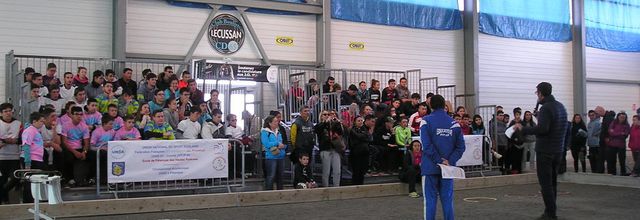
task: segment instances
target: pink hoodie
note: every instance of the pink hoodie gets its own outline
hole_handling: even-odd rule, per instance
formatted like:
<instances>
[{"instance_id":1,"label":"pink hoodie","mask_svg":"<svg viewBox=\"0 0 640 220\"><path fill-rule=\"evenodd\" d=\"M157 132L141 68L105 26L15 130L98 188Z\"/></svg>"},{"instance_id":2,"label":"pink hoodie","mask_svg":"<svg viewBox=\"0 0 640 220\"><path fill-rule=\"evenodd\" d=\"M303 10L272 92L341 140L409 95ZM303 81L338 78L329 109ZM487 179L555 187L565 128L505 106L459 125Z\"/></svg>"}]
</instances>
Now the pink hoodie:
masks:
<instances>
[{"instance_id":1,"label":"pink hoodie","mask_svg":"<svg viewBox=\"0 0 640 220\"><path fill-rule=\"evenodd\" d=\"M635 125L631 127L629 143L629 147L632 151L636 152L640 152L640 126L635 126Z\"/></svg>"}]
</instances>

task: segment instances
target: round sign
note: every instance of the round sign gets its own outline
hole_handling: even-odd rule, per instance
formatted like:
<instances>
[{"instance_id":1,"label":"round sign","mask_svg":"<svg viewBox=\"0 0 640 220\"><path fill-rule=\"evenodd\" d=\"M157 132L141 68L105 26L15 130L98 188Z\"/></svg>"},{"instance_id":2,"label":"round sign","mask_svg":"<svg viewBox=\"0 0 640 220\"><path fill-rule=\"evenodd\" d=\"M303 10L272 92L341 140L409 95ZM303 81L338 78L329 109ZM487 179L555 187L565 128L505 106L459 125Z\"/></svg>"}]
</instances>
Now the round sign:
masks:
<instances>
[{"instance_id":1,"label":"round sign","mask_svg":"<svg viewBox=\"0 0 640 220\"><path fill-rule=\"evenodd\" d=\"M245 36L245 31L243 26L241 22L237 18L232 15L228 14L222 14L215 17L211 22L208 28L208 38L209 42L214 49L218 52L222 54L232 54L238 51L242 46L244 42Z\"/></svg>"}]
</instances>

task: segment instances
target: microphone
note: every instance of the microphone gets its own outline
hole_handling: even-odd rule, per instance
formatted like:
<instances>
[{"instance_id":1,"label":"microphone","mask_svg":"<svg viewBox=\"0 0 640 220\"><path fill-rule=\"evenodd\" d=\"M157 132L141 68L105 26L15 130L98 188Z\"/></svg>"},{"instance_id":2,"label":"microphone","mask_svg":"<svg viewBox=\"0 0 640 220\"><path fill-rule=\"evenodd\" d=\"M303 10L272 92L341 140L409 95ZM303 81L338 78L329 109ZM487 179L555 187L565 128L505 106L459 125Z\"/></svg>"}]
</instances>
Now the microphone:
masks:
<instances>
[{"instance_id":1,"label":"microphone","mask_svg":"<svg viewBox=\"0 0 640 220\"><path fill-rule=\"evenodd\" d=\"M535 107L534 110L533 114L536 118L537 117L538 111L540 104L539 102L538 102Z\"/></svg>"}]
</instances>

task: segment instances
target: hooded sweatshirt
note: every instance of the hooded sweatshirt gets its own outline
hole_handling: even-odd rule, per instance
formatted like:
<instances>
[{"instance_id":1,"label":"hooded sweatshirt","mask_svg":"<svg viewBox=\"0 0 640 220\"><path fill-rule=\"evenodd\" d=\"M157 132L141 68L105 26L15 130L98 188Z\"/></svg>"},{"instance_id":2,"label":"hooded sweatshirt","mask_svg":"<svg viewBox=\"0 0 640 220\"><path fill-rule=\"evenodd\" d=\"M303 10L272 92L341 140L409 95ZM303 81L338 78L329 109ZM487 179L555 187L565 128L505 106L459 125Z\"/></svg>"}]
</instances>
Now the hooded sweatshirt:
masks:
<instances>
[{"instance_id":1,"label":"hooded sweatshirt","mask_svg":"<svg viewBox=\"0 0 640 220\"><path fill-rule=\"evenodd\" d=\"M273 131L269 128L262 128L261 131L261 141L263 150L265 153L265 159L284 159L286 152L287 147L285 145L285 148L279 150L278 154L274 155L270 149L273 147L277 147L279 144L283 143L282 141L282 137L281 133L277 130Z\"/></svg>"}]
</instances>

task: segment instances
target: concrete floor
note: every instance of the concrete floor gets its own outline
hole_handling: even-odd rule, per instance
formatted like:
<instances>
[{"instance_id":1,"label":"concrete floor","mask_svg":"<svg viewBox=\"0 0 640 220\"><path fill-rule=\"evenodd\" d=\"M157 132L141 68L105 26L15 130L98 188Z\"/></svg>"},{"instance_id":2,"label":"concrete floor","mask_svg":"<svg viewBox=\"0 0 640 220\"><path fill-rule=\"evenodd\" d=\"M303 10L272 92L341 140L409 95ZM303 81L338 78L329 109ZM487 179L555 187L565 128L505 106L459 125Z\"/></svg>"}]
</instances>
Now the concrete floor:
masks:
<instances>
[{"instance_id":1,"label":"concrete floor","mask_svg":"<svg viewBox=\"0 0 640 220\"><path fill-rule=\"evenodd\" d=\"M292 204L215 209L122 215L78 218L98 220L107 219L230 219L236 220L245 219L321 219L326 220L337 219L422 219L422 199L416 199L405 196L386 197L333 201ZM536 219L543 211L544 207L539 191L539 185L515 185L496 188L491 188L455 191L455 206L457 219ZM640 199L640 189L589 185L567 184L560 184L558 197L559 215L560 219L614 219L618 220L637 219L640 214L638 199ZM495 200L483 200L476 202L464 201L474 197L482 197L495 198ZM442 218L439 212L438 219Z\"/></svg>"}]
</instances>

